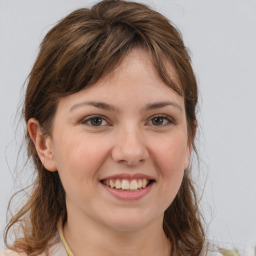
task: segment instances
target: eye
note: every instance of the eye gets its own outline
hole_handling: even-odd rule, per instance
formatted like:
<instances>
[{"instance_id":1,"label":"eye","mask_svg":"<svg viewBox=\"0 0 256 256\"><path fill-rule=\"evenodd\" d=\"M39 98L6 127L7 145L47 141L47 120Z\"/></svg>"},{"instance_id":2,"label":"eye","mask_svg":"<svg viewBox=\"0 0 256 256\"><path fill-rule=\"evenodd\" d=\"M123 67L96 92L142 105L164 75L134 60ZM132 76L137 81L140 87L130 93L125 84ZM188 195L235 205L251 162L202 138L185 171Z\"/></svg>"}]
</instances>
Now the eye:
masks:
<instances>
[{"instance_id":1,"label":"eye","mask_svg":"<svg viewBox=\"0 0 256 256\"><path fill-rule=\"evenodd\" d=\"M89 116L82 120L82 123L90 126L95 126L95 127L99 126L97 127L102 126L106 126L108 124L106 120L103 117L99 116Z\"/></svg>"},{"instance_id":2,"label":"eye","mask_svg":"<svg viewBox=\"0 0 256 256\"><path fill-rule=\"evenodd\" d=\"M150 120L149 123L151 124L149 125L158 126L163 126L174 123L172 119L172 118L169 117L164 115L155 115L157 116L153 116Z\"/></svg>"}]
</instances>

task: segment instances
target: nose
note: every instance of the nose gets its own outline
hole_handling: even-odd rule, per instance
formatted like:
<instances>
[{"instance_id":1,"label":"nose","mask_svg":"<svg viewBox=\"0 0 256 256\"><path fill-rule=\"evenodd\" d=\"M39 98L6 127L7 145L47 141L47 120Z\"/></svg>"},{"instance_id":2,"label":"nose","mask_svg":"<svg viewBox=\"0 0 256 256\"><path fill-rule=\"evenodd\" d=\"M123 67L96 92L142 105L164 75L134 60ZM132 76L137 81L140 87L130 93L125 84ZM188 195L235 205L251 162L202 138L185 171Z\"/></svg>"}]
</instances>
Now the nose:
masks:
<instances>
[{"instance_id":1,"label":"nose","mask_svg":"<svg viewBox=\"0 0 256 256\"><path fill-rule=\"evenodd\" d=\"M135 165L144 162L149 156L149 155L145 139L143 135L139 130L139 129L134 128L132 129L123 129L119 133L119 134L115 139L114 146L112 150L112 156L113 160L119 163L123 163L129 165Z\"/></svg>"}]
</instances>

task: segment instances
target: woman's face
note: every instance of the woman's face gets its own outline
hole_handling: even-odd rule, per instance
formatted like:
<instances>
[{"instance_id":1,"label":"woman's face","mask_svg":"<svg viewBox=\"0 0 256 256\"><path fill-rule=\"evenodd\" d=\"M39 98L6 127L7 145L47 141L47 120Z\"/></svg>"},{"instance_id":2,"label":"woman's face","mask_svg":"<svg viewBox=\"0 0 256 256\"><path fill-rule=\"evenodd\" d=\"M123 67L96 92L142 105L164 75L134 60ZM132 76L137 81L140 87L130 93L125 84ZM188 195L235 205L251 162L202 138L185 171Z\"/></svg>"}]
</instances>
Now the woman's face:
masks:
<instances>
[{"instance_id":1,"label":"woman's face","mask_svg":"<svg viewBox=\"0 0 256 256\"><path fill-rule=\"evenodd\" d=\"M164 212L173 201L181 184L185 168L188 166L190 153L184 104L184 99L169 88L160 80L151 62L150 54L141 49L134 49L123 61L118 67L91 87L61 99L59 102L50 139L50 145L53 155L53 162L58 171L66 193L68 217L76 221L85 220L116 230L131 230L162 221ZM177 83L175 70L170 66L170 74Z\"/></svg>"}]
</instances>

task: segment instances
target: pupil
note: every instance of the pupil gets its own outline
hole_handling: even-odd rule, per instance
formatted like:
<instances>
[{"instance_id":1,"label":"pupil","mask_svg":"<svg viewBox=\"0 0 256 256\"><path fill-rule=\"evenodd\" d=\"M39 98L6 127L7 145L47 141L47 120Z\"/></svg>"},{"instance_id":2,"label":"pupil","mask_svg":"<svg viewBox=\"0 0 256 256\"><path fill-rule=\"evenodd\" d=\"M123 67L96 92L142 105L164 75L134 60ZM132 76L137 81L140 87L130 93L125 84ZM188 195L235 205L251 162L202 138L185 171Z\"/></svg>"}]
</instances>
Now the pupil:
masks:
<instances>
[{"instance_id":1,"label":"pupil","mask_svg":"<svg viewBox=\"0 0 256 256\"><path fill-rule=\"evenodd\" d=\"M92 125L98 126L101 125L102 121L102 119L100 118L93 118L92 121Z\"/></svg>"},{"instance_id":2,"label":"pupil","mask_svg":"<svg viewBox=\"0 0 256 256\"><path fill-rule=\"evenodd\" d=\"M163 118L161 117L157 117L153 119L153 124L158 125L162 125L163 121Z\"/></svg>"}]
</instances>

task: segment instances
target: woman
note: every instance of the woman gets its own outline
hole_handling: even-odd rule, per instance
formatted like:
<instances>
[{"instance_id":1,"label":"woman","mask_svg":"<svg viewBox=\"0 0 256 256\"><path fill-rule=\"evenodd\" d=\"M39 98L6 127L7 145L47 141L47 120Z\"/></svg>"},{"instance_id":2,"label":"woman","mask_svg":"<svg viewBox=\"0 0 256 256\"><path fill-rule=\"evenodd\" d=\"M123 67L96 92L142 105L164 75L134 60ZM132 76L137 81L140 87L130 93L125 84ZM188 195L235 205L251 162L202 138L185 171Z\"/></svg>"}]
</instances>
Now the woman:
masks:
<instances>
[{"instance_id":1,"label":"woman","mask_svg":"<svg viewBox=\"0 0 256 256\"><path fill-rule=\"evenodd\" d=\"M189 163L191 151L195 150L194 141L197 125L197 121L195 112L197 103L197 85L188 54L179 33L162 15L141 4L116 0L104 0L89 9L80 9L70 14L49 31L42 43L38 57L30 74L24 105L24 117L27 124L27 150L35 165L36 178L28 201L10 220L5 233L5 241L9 250L1 255L162 255L207 255L207 246L195 192L190 176ZM7 238L9 232L18 228L19 232L13 244L7 244Z\"/></svg>"}]
</instances>

